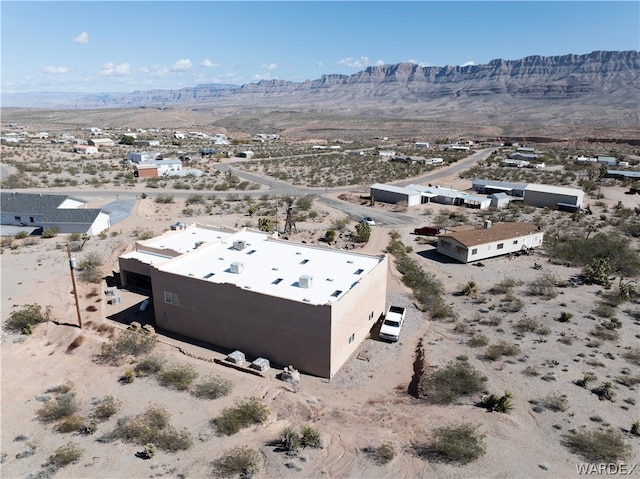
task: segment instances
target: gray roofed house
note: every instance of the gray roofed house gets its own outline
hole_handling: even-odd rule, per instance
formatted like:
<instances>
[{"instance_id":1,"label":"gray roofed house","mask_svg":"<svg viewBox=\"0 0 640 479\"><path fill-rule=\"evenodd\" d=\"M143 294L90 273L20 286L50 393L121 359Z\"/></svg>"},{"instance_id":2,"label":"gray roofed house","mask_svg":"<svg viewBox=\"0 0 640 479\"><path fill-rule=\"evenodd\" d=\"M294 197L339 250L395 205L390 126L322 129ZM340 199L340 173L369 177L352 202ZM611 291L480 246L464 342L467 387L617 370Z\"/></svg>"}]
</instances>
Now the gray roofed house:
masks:
<instances>
[{"instance_id":1,"label":"gray roofed house","mask_svg":"<svg viewBox=\"0 0 640 479\"><path fill-rule=\"evenodd\" d=\"M86 233L92 235L98 234L111 226L109 215L100 209L86 208L84 201L65 195L34 194L11 192L1 192L0 212L1 216L0 222L2 225L27 226L44 229L51 228L57 228L60 233Z\"/></svg>"}]
</instances>

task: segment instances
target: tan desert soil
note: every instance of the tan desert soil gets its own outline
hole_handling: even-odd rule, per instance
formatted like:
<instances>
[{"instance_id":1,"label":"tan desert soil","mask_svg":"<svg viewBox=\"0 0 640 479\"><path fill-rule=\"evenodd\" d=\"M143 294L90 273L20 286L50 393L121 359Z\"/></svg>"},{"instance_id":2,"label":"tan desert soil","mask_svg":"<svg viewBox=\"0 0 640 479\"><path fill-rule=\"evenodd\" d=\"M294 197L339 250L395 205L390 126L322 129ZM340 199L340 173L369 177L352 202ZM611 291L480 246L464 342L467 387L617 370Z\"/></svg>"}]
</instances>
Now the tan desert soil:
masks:
<instances>
[{"instance_id":1,"label":"tan desert soil","mask_svg":"<svg viewBox=\"0 0 640 479\"><path fill-rule=\"evenodd\" d=\"M159 350L171 360L192 363L202 377L212 373L231 380L235 386L231 395L211 402L159 386L152 378L141 378L126 386L117 380L129 366L100 366L91 360L109 335L96 329L101 323L120 329L123 325L108 318L130 307L132 320L147 319L136 307L145 298L122 290L123 304L107 305L104 286L78 285L84 330L78 330L64 238L58 237L13 251L6 249L0 257L2 269L2 320L17 306L34 303L52 306L55 321L39 326L29 338L3 332L0 347L2 374L0 453L7 454L0 470L1 477L18 478L37 472L57 447L71 440L83 449L82 460L59 471L55 477L80 478L213 477L212 462L233 446L249 446L261 452L259 478L328 477L332 478L495 477L578 477L575 464L585 461L562 445L562 436L573 429L596 428L608 424L619 431L640 418L638 391L615 383L616 402L601 401L587 389L574 385L586 371L594 371L599 383L613 380L625 368L639 370L621 356L629 347L638 347L639 325L623 311L618 314L623 324L618 341L605 341L596 348L586 347L591 331L599 321L592 314L600 287L588 286L560 288L557 297L547 300L526 295L526 284L545 272L565 281L580 272L578 268L550 263L542 251L510 260L505 257L485 261L483 268L428 259L433 245L417 243L412 229L429 221L420 208L412 213L415 223L398 229L405 244L413 247L413 257L445 284L447 303L452 305L461 323L489 335L492 344L500 339L520 345L520 355L491 362L482 358L483 348L468 347L469 335L457 330L452 322L436 322L414 307L411 295L392 266L389 270L388 301L409 306L408 324L398 345L367 339L332 381L304 375L297 393L276 378L275 367L261 378L192 357L223 358L222 353L161 336ZM407 394L419 339L424 345L427 366L438 366L463 355L488 378L488 392L513 391L515 408L510 414L490 413L474 404L481 398L471 397L449 406L431 406ZM172 425L190 431L195 442L189 450L174 454L160 451L152 460L143 460L134 455L142 446L122 442L102 443L96 439L114 428L118 417L140 413L151 404L160 404L170 412ZM38 422L35 412L44 404L35 399L49 388L67 382L73 383L84 416L90 411L92 399L113 395L122 401L124 407L92 436L56 433L54 425ZM463 421L474 422L485 437L487 454L464 467L428 461L416 456L413 447L427 442L433 428ZM132 247L136 227L150 228L155 234L164 231L184 206L178 202L159 216L154 202L141 200L129 218L113 228L119 234L103 240L92 237L81 254L96 251L104 256L104 275L117 271L117 256ZM269 422L228 437L218 437L208 422L240 398L258 396L270 410ZM298 457L287 457L269 445L286 426L298 427L310 423L322 434L324 448L304 450ZM522 311L504 314L498 310L499 299L486 292L503 278L518 278L526 283L513 291L525 302ZM529 400L542 400L551 393L565 394L570 408L564 412L534 412ZM398 454L389 465L378 466L362 450L386 442L394 443ZM340 213L330 210L324 224L299 224L297 240L314 241ZM551 330L549 335L515 334L514 324L523 317L534 318ZM363 252L379 254L389 242L389 228L377 225ZM213 224L242 225L246 218L229 215L192 219ZM621 200L630 208L636 203L618 187L604 190L609 205ZM457 294L467 281L475 281L484 298L484 303ZM476 320L493 315L503 318L499 326L481 326ZM29 443L36 447L33 456L19 459L15 456ZM69 353L67 347L77 335L85 335L84 344ZM562 310L574 314L570 324L555 321ZM627 435L637 462L640 446L638 439ZM521 373L529 365L540 372L536 378ZM562 334L574 337L572 346L558 342ZM446 183L456 187L468 183L451 178ZM542 272L532 269L535 262L543 264ZM28 437L24 442L14 440L20 435Z\"/></svg>"}]
</instances>

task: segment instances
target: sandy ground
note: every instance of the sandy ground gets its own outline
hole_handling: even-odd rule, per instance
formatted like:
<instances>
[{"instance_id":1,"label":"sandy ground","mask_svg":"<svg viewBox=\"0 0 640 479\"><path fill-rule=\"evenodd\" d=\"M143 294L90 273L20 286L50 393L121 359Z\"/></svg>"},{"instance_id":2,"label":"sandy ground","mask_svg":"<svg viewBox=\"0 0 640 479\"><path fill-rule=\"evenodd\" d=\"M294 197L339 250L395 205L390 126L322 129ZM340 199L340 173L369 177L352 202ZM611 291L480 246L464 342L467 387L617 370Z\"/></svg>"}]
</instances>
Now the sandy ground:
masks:
<instances>
[{"instance_id":1,"label":"sandy ground","mask_svg":"<svg viewBox=\"0 0 640 479\"><path fill-rule=\"evenodd\" d=\"M85 450L79 462L59 471L55 477L84 478L213 477L212 462L232 446L251 446L261 453L259 478L292 477L368 478L461 477L577 477L576 464L585 461L562 446L562 436L572 429L610 427L624 431L640 418L637 390L615 383L616 402L600 401L594 393L573 383L589 370L595 372L598 383L618 377L624 368L639 371L621 356L630 347L637 347L640 327L620 309L620 339L589 348L590 332L600 320L593 315L599 288L590 286L560 288L556 297L546 300L526 295L526 284L546 272L566 281L580 270L550 263L541 251L532 256L486 260L483 268L434 260L432 244L418 244L412 228L426 223L423 213L416 211L415 223L399 229L403 243L413 246L413 256L446 285L446 302L456 310L458 322L432 322L427 315L411 307L408 324L398 345L368 339L332 381L304 375L297 393L275 377L279 371L273 368L261 378L192 357L223 358L220 352L162 337L158 349L171 360L192 363L202 377L212 373L233 381L232 395L211 402L159 386L152 378L142 378L127 386L117 381L127 367L98 366L91 360L110 333L97 330L102 323L117 329L124 326L109 318L130 307L133 320L149 319L135 307L145 298L122 290L123 304L107 305L104 282L98 286L78 283L84 329L78 329L64 238L59 237L2 253L2 320L17 306L33 303L52 306L55 321L40 326L27 339L3 332L1 345L2 375L2 424L0 452L6 456L0 470L1 477L18 478L37 472L54 449L71 440ZM450 406L430 406L408 395L416 347L422 338L427 365L438 366L463 354L488 377L488 392L513 391L515 408L510 414L490 413L475 405L479 397L466 398ZM195 441L189 450L175 454L160 452L147 462L134 456L141 446L122 442L102 443L95 439L114 428L118 417L143 411L151 404L163 405L171 414L171 422L190 431ZM101 425L94 436L57 433L54 426L38 422L35 412L44 404L35 398L52 386L70 381L82 404L81 414L88 415L92 399L112 395L124 403L120 413ZM473 422L485 436L487 454L464 467L427 461L415 455L412 448L428 441L432 428L462 421ZM168 228L179 208L159 214L151 201L139 201L131 216L114 228L119 235L90 240L83 252L97 251L105 257L104 275L117 271L117 255L132 248L134 228L143 227L159 233ZM229 437L217 437L209 423L222 409L247 396L259 396L271 411L268 423ZM311 424L322 432L323 449L307 449L294 459L274 450L268 443L278 438L284 427ZM471 348L467 343L472 331L486 333L492 344L501 339L520 346L520 354L492 362L483 359L483 348ZM489 294L487 290L504 278L516 278L526 283L513 291L525 304L516 314L499 311L501 296ZM393 461L385 466L377 465L362 449L390 441L398 452ZM531 401L539 401L554 393L566 395L569 410L534 412ZM392 266L389 271L389 300L413 304L409 293ZM381 254L388 243L390 229L377 225L362 252ZM515 323L525 317L536 319L551 331L546 335L516 332ZM291 240L318 238L328 224L298 224L299 235ZM467 281L476 281L481 296L475 299L457 294ZM200 219L211 224L237 225L243 219L231 215ZM613 188L604 194L613 205L619 199L632 203L636 200ZM78 334L86 337L81 347L69 352L68 346ZM35 447L35 454L19 459L15 457L29 443ZM574 314L570 324L555 321L562 310ZM636 458L640 456L638 439L627 436ZM496 327L482 322L490 316L499 316L501 323ZM538 371L538 377L521 373L528 365ZM557 341L568 336L574 339L571 345ZM532 269L535 262L543 264L543 271ZM446 183L459 188L454 178Z\"/></svg>"}]
</instances>

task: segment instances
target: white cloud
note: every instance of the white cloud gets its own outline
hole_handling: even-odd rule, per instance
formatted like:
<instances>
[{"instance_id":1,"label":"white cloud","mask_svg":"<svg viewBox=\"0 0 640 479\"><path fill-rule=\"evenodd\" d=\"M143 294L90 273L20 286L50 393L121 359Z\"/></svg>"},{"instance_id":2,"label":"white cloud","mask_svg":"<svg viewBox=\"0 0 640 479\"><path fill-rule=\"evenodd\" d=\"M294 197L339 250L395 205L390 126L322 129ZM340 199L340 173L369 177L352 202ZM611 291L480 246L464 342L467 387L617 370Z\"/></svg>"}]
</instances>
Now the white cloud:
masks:
<instances>
[{"instance_id":1,"label":"white cloud","mask_svg":"<svg viewBox=\"0 0 640 479\"><path fill-rule=\"evenodd\" d=\"M216 64L211 61L212 60L206 59L200 63L201 68L202 67L216 67L220 65L218 64Z\"/></svg>"},{"instance_id":2,"label":"white cloud","mask_svg":"<svg viewBox=\"0 0 640 479\"><path fill-rule=\"evenodd\" d=\"M324 66L324 62L323 61L319 61L318 63L317 61L317 65L318 67L322 67Z\"/></svg>"},{"instance_id":3,"label":"white cloud","mask_svg":"<svg viewBox=\"0 0 640 479\"><path fill-rule=\"evenodd\" d=\"M386 63L382 60L377 60L376 63L377 66L381 66L385 64Z\"/></svg>"},{"instance_id":4,"label":"white cloud","mask_svg":"<svg viewBox=\"0 0 640 479\"><path fill-rule=\"evenodd\" d=\"M111 62L109 62L104 65L102 70L99 73L100 76L126 76L130 74L130 63L125 63L117 65Z\"/></svg>"},{"instance_id":5,"label":"white cloud","mask_svg":"<svg viewBox=\"0 0 640 479\"><path fill-rule=\"evenodd\" d=\"M278 69L278 65L275 63L271 63L269 64L263 64L262 67L263 69L270 70L274 70Z\"/></svg>"},{"instance_id":6,"label":"white cloud","mask_svg":"<svg viewBox=\"0 0 640 479\"><path fill-rule=\"evenodd\" d=\"M338 65L342 65L351 68L362 68L368 66L369 62L369 58L365 56L361 56L360 58L355 59L351 57L347 57L342 59L337 62Z\"/></svg>"},{"instance_id":7,"label":"white cloud","mask_svg":"<svg viewBox=\"0 0 640 479\"><path fill-rule=\"evenodd\" d=\"M188 59L181 59L176 62L170 67L169 66L169 71L174 72L179 72L186 71L192 68L192 62Z\"/></svg>"},{"instance_id":8,"label":"white cloud","mask_svg":"<svg viewBox=\"0 0 640 479\"><path fill-rule=\"evenodd\" d=\"M73 39L73 42L77 43L86 44L89 42L88 35L88 33L87 32L83 32Z\"/></svg>"},{"instance_id":9,"label":"white cloud","mask_svg":"<svg viewBox=\"0 0 640 479\"><path fill-rule=\"evenodd\" d=\"M68 72L68 68L66 67L45 66L45 67L41 68L44 73L57 75L60 74L64 74Z\"/></svg>"},{"instance_id":10,"label":"white cloud","mask_svg":"<svg viewBox=\"0 0 640 479\"><path fill-rule=\"evenodd\" d=\"M467 66L471 66L475 65L475 62L474 61L470 61L466 62L459 66L465 67Z\"/></svg>"},{"instance_id":11,"label":"white cloud","mask_svg":"<svg viewBox=\"0 0 640 479\"><path fill-rule=\"evenodd\" d=\"M421 62L413 59L409 59L408 62L412 63L421 67L426 67L433 66L431 63L427 62Z\"/></svg>"}]
</instances>

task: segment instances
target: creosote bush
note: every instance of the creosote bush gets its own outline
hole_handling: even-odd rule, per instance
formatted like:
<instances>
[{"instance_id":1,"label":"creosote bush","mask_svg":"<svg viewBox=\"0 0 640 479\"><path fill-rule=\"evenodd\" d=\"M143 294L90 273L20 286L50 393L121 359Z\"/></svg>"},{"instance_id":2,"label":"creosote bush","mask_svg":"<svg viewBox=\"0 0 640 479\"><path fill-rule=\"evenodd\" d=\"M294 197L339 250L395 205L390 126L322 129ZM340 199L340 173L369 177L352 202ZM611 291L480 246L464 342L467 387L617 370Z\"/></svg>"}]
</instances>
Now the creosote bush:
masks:
<instances>
[{"instance_id":1,"label":"creosote bush","mask_svg":"<svg viewBox=\"0 0 640 479\"><path fill-rule=\"evenodd\" d=\"M376 462L381 465L387 464L393 460L396 454L396 450L392 443L385 442L376 448L373 449L372 454L373 457Z\"/></svg>"},{"instance_id":2,"label":"creosote bush","mask_svg":"<svg viewBox=\"0 0 640 479\"><path fill-rule=\"evenodd\" d=\"M163 368L158 374L158 382L163 386L182 391L189 389L196 378L197 378L198 374L193 366L189 364L179 363L175 363Z\"/></svg>"},{"instance_id":3,"label":"creosote bush","mask_svg":"<svg viewBox=\"0 0 640 479\"><path fill-rule=\"evenodd\" d=\"M48 306L43 310L41 305L37 304L24 305L20 310L12 311L4 323L4 329L11 332L24 332L25 329L30 329L36 325L50 320L52 307Z\"/></svg>"},{"instance_id":4,"label":"creosote bush","mask_svg":"<svg viewBox=\"0 0 640 479\"><path fill-rule=\"evenodd\" d=\"M613 430L594 430L586 431L580 431L564 436L564 444L573 452L581 456L587 461L595 463L611 463L630 458L632 453L632 448L625 440L624 436L620 432Z\"/></svg>"},{"instance_id":5,"label":"creosote bush","mask_svg":"<svg viewBox=\"0 0 640 479\"><path fill-rule=\"evenodd\" d=\"M44 404L41 408L36 411L36 414L39 420L45 422L50 422L59 420L70 416L76 413L79 409L79 405L75 397L75 392L69 391L58 395L55 400L51 400Z\"/></svg>"},{"instance_id":6,"label":"creosote bush","mask_svg":"<svg viewBox=\"0 0 640 479\"><path fill-rule=\"evenodd\" d=\"M477 459L486 453L486 447L484 443L484 435L478 433L477 430L479 426L467 423L434 429L432 441L427 445L419 448L418 454L432 460L461 464L467 464Z\"/></svg>"},{"instance_id":7,"label":"creosote bush","mask_svg":"<svg viewBox=\"0 0 640 479\"><path fill-rule=\"evenodd\" d=\"M418 388L420 397L430 402L440 404L449 404L461 397L476 394L482 391L486 383L487 379L480 371L467 362L459 361L450 361L445 365L427 373L421 378Z\"/></svg>"},{"instance_id":8,"label":"creosote bush","mask_svg":"<svg viewBox=\"0 0 640 479\"><path fill-rule=\"evenodd\" d=\"M207 399L216 399L228 395L233 388L233 384L230 380L214 376L209 376L199 383L195 385L192 390L192 394L198 398Z\"/></svg>"},{"instance_id":9,"label":"creosote bush","mask_svg":"<svg viewBox=\"0 0 640 479\"><path fill-rule=\"evenodd\" d=\"M155 347L157 342L156 335L143 329L132 328L121 332L110 341L102 345L101 351L97 357L97 361L112 364L119 364L128 356L142 356L151 353Z\"/></svg>"},{"instance_id":10,"label":"creosote bush","mask_svg":"<svg viewBox=\"0 0 640 479\"><path fill-rule=\"evenodd\" d=\"M212 421L219 435L232 435L238 432L242 429L252 425L264 423L268 418L269 413L267 408L255 396L238 403L235 407L225 408L220 415Z\"/></svg>"},{"instance_id":11,"label":"creosote bush","mask_svg":"<svg viewBox=\"0 0 640 479\"><path fill-rule=\"evenodd\" d=\"M65 467L70 464L78 462L82 455L83 451L78 445L72 442L70 442L55 450L53 454L48 459L48 463L52 466L57 469Z\"/></svg>"},{"instance_id":12,"label":"creosote bush","mask_svg":"<svg viewBox=\"0 0 640 479\"><path fill-rule=\"evenodd\" d=\"M179 431L169 423L170 415L165 409L159 406L151 406L144 412L140 414L132 416L126 416L119 419L116 428L110 433L101 439L107 441L114 439L120 439L126 442L134 443L143 446L148 443L152 443L162 450L169 452L174 452L188 449L192 444L191 434L185 429Z\"/></svg>"},{"instance_id":13,"label":"creosote bush","mask_svg":"<svg viewBox=\"0 0 640 479\"><path fill-rule=\"evenodd\" d=\"M498 343L490 346L486 349L484 357L487 359L494 361L498 359L503 356L513 356L519 354L520 350L517 344L510 344L505 341L501 341Z\"/></svg>"},{"instance_id":14,"label":"creosote bush","mask_svg":"<svg viewBox=\"0 0 640 479\"><path fill-rule=\"evenodd\" d=\"M117 413L120 409L122 405L121 401L110 395L109 395L95 402L93 409L90 416L100 421L105 421Z\"/></svg>"},{"instance_id":15,"label":"creosote bush","mask_svg":"<svg viewBox=\"0 0 640 479\"><path fill-rule=\"evenodd\" d=\"M236 447L227 451L222 457L214 463L215 473L220 476L225 477L230 477L236 475L247 479L252 477L259 471L258 464L261 455L255 450L248 447Z\"/></svg>"}]
</instances>

